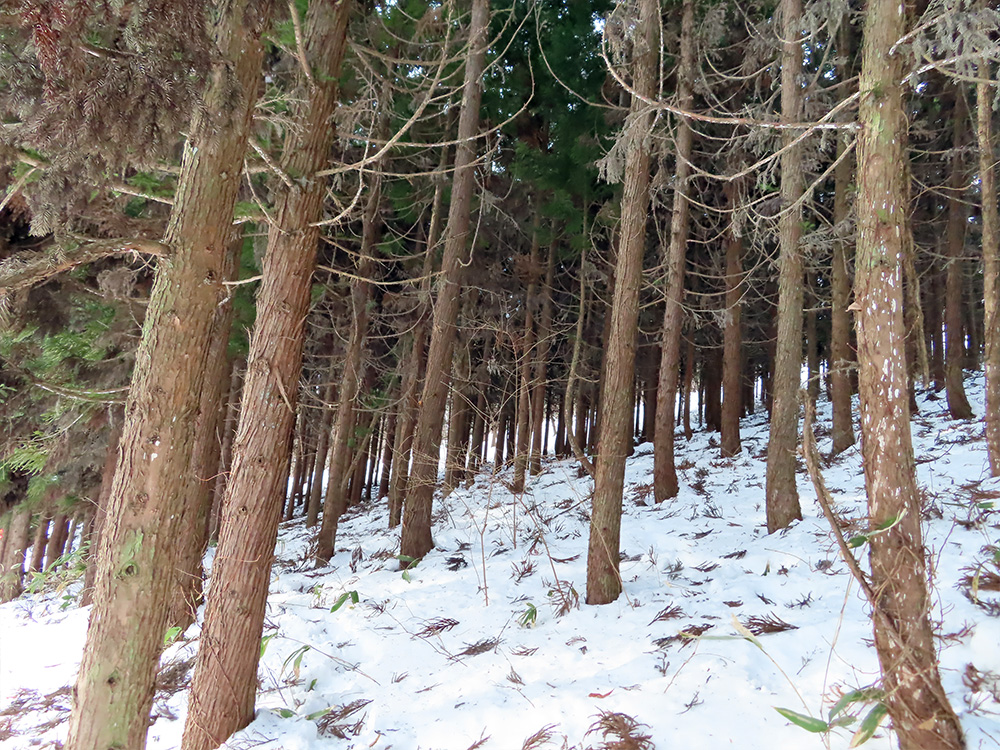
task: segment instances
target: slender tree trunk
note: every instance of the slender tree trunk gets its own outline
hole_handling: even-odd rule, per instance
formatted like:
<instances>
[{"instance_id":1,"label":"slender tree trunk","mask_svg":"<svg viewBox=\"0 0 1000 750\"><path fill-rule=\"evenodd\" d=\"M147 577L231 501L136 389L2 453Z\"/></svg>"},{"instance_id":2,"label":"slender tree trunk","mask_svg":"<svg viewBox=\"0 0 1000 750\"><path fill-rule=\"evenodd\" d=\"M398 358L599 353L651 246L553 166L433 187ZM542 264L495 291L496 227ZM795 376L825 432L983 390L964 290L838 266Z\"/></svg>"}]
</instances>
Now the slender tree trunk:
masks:
<instances>
[{"instance_id":1,"label":"slender tree trunk","mask_svg":"<svg viewBox=\"0 0 1000 750\"><path fill-rule=\"evenodd\" d=\"M112 425L105 457L100 488L93 513L93 519L89 538L90 542L87 553L83 588L81 594L81 606L88 606L93 603L93 591L96 580L98 564L97 553L100 547L101 536L106 522L106 516L115 474L119 446L121 439L123 426L122 421L123 415L121 407L113 407L109 416L109 421Z\"/></svg>"},{"instance_id":2,"label":"slender tree trunk","mask_svg":"<svg viewBox=\"0 0 1000 750\"><path fill-rule=\"evenodd\" d=\"M224 424L217 471L213 490L212 505L208 522L209 526L208 537L210 541L217 541L221 514L222 502L227 484L232 455L232 447L239 414L239 404L243 375L245 371L245 360L239 358L230 365L230 381L225 406L226 415Z\"/></svg>"},{"instance_id":3,"label":"slender tree trunk","mask_svg":"<svg viewBox=\"0 0 1000 750\"><path fill-rule=\"evenodd\" d=\"M461 336L463 340L454 356L454 376L452 382L447 440L443 491L446 496L464 481L465 462L465 450L468 444L468 415L470 411L468 384L470 377L470 358L468 336ZM475 304L467 298L467 309Z\"/></svg>"},{"instance_id":4,"label":"slender tree trunk","mask_svg":"<svg viewBox=\"0 0 1000 750\"><path fill-rule=\"evenodd\" d=\"M118 463L101 544L88 637L77 683L66 749L71 750L142 749L145 744L156 673L175 584L173 576L163 574L175 567L178 537L190 502L188 480L198 469L195 451L197 418L204 381L204 363L211 346L214 311L228 293L222 282L234 208L262 63L258 31L247 22L245 0L233 0L217 20L216 41L221 54L215 64L201 105L196 109L183 154L175 201L165 238L173 253L160 260L133 372Z\"/></svg>"},{"instance_id":5,"label":"slender tree trunk","mask_svg":"<svg viewBox=\"0 0 1000 750\"><path fill-rule=\"evenodd\" d=\"M340 68L346 45L346 28L353 4L310 2L306 24L305 59L315 74L308 83L308 95L294 115L297 128L290 128L282 161L283 173L310 176L306 183L278 189L258 298L231 474L224 503L222 525L183 738L183 750L212 750L253 719L262 629L278 524L286 493L287 468L301 368L304 331L320 231L316 224L321 214L327 184L312 176L326 165L333 138L330 120L337 104Z\"/></svg>"},{"instance_id":6,"label":"slender tree trunk","mask_svg":"<svg viewBox=\"0 0 1000 750\"><path fill-rule=\"evenodd\" d=\"M843 156L851 136L843 132L838 138L837 155L841 158L834 171L835 187L833 217L836 234L834 239L831 266L831 307L830 380L832 407L832 454L837 455L855 444L852 404L852 390L850 378L851 358L850 340L852 321L849 309L851 286L848 249L849 241L847 225L852 177L852 160ZM848 57L850 48L850 20L845 14L838 35L842 56Z\"/></svg>"},{"instance_id":7,"label":"slender tree trunk","mask_svg":"<svg viewBox=\"0 0 1000 750\"><path fill-rule=\"evenodd\" d=\"M911 443L904 344L905 333L902 304L902 268L906 222L905 148L907 125L901 88L903 60L890 50L906 31L904 7L894 0L868 0L860 84L858 152L858 225L855 293L856 297L863 458L871 528L887 529L870 537L875 644L882 667L885 699L902 750L956 750L963 747L962 730L942 688L938 672L935 642L929 620L926 564L920 525L921 510Z\"/></svg>"},{"instance_id":8,"label":"slender tree trunk","mask_svg":"<svg viewBox=\"0 0 1000 750\"><path fill-rule=\"evenodd\" d=\"M773 368L771 421L767 455L766 488L767 532L772 533L801 518L796 481L796 450L798 442L798 397L802 354L803 264L800 244L802 215L801 199L804 191L801 145L791 145L800 134L786 130L782 139L786 149L781 156L781 188L782 212L779 221L779 269L776 355ZM803 107L801 26L802 0L781 0L781 15L783 20L781 82L782 121L787 123L801 121Z\"/></svg>"},{"instance_id":9,"label":"slender tree trunk","mask_svg":"<svg viewBox=\"0 0 1000 750\"><path fill-rule=\"evenodd\" d=\"M177 540L177 561L173 570L175 588L168 617L170 625L186 630L195 620L197 609L202 598L202 562L208 542L208 517L210 513L221 446L220 426L224 418L223 397L230 380L229 361L227 353L234 313L233 301L228 297L214 309L210 347L205 362L205 378L195 435L194 451L196 470L190 480L189 495L182 530ZM230 239L234 246L226 254L222 272L225 281L235 281L238 276L240 254L243 240L241 231Z\"/></svg>"},{"instance_id":10,"label":"slender tree trunk","mask_svg":"<svg viewBox=\"0 0 1000 750\"><path fill-rule=\"evenodd\" d=\"M45 549L45 558L44 571L52 571L55 561L61 556L68 530L68 519L64 513L57 513L51 522L50 529Z\"/></svg>"},{"instance_id":11,"label":"slender tree trunk","mask_svg":"<svg viewBox=\"0 0 1000 750\"><path fill-rule=\"evenodd\" d=\"M25 567L25 556L31 540L30 531L31 513L23 502L12 510L9 524L5 534L5 547L0 566L0 604L10 601L21 595L24 589L23 582Z\"/></svg>"},{"instance_id":12,"label":"slender tree trunk","mask_svg":"<svg viewBox=\"0 0 1000 750\"><path fill-rule=\"evenodd\" d=\"M363 353L368 334L369 316L368 308L371 295L371 280L376 268L374 257L382 226L379 208L381 201L381 174L377 166L373 175L363 216L362 240L357 265L357 276L351 280L352 326L342 371L337 412L330 451L328 483L320 530L317 538L316 561L318 565L326 565L334 552L339 519L350 504L342 494L349 471L347 466L349 446L354 437L354 421L363 372ZM376 131L380 137L386 137L389 122L391 89L387 80L381 92L382 109Z\"/></svg>"},{"instance_id":13,"label":"slender tree trunk","mask_svg":"<svg viewBox=\"0 0 1000 750\"><path fill-rule=\"evenodd\" d=\"M490 12L488 0L473 0L464 83L455 160L455 171L442 260L442 273L433 310L433 319L421 407L415 431L413 454L413 469L409 478L401 541L401 555L421 559L432 549L431 522L432 501L437 478L441 434L449 381L456 320L462 283L463 259L468 249L472 194L475 183L476 134L478 130L482 83Z\"/></svg>"},{"instance_id":14,"label":"slender tree trunk","mask_svg":"<svg viewBox=\"0 0 1000 750\"><path fill-rule=\"evenodd\" d=\"M993 477L1000 476L1000 235L994 162L994 137L992 131L992 102L993 90L989 82L991 78L989 62L984 58L979 61L979 79L977 83L977 135L979 147L979 173L983 198L982 213L982 237L984 300L984 364L986 383L986 411L985 416L987 449Z\"/></svg>"},{"instance_id":15,"label":"slender tree trunk","mask_svg":"<svg viewBox=\"0 0 1000 750\"><path fill-rule=\"evenodd\" d=\"M530 398L532 382L532 361L535 354L534 308L537 291L537 282L536 269L538 264L539 244L539 218L536 212L529 257L529 278L525 298L525 316L523 332L518 348L520 354L519 363L517 418L517 434L512 489L516 494L524 491L530 445L531 407Z\"/></svg>"},{"instance_id":16,"label":"slender tree trunk","mask_svg":"<svg viewBox=\"0 0 1000 750\"><path fill-rule=\"evenodd\" d=\"M546 271L541 292L542 300L535 351L531 399L532 411L532 436L529 469L532 476L541 472L541 458L545 451L543 433L546 395L547 361L551 346L550 339L552 332L553 309L552 288L554 277L556 245L554 238L549 244L547 255Z\"/></svg>"},{"instance_id":17,"label":"slender tree trunk","mask_svg":"<svg viewBox=\"0 0 1000 750\"><path fill-rule=\"evenodd\" d=\"M964 190L966 175L962 153L967 125L967 110L964 97L957 89L954 94L953 125L953 150L948 203L948 216L946 238L946 248L948 257L945 300L945 330L946 342L945 373L946 395L951 418L965 420L974 416L965 392L963 378L963 368L965 360L965 339L963 328L964 255L966 227L966 211L964 201Z\"/></svg>"},{"instance_id":18,"label":"slender tree trunk","mask_svg":"<svg viewBox=\"0 0 1000 750\"><path fill-rule=\"evenodd\" d=\"M394 460L390 477L389 498L389 527L394 528L401 523L403 502L409 476L414 433L419 412L419 402L422 391L422 380L431 310L429 300L434 259L439 239L444 190L444 182L438 181L435 187L419 286L420 294L416 322L413 329L410 353L403 377L400 407L402 412L397 433L397 443L394 447ZM443 148L438 171L444 171L448 161L448 150Z\"/></svg>"},{"instance_id":19,"label":"slender tree trunk","mask_svg":"<svg viewBox=\"0 0 1000 750\"><path fill-rule=\"evenodd\" d=\"M687 120L681 117L677 124L675 182L671 223L670 240L666 256L666 279L665 306L661 338L661 351L654 436L654 496L657 503L676 496L679 488L674 457L675 402L677 397L682 327L686 247L689 233L689 215L688 188L693 141L692 130ZM695 55L694 0L685 0L682 6L682 25L680 43L680 68L678 74L678 105L683 110L692 110Z\"/></svg>"},{"instance_id":20,"label":"slender tree trunk","mask_svg":"<svg viewBox=\"0 0 1000 750\"><path fill-rule=\"evenodd\" d=\"M335 364L331 361L327 376L329 381L322 393L322 411L319 423L319 431L317 445L317 456L314 467L314 474L306 507L306 528L314 528L318 520L323 497L323 475L331 476L328 471L329 465L329 453L331 434L335 412L330 406L331 402L337 397L337 387L334 381L335 373Z\"/></svg>"},{"instance_id":21,"label":"slender tree trunk","mask_svg":"<svg viewBox=\"0 0 1000 750\"><path fill-rule=\"evenodd\" d=\"M932 358L930 362L930 374L935 392L939 393L945 386L944 346L942 337L943 321L942 311L944 306L942 292L943 274L933 260L929 273L930 277L930 298L927 308L926 325L930 346L932 350Z\"/></svg>"},{"instance_id":22,"label":"slender tree trunk","mask_svg":"<svg viewBox=\"0 0 1000 750\"><path fill-rule=\"evenodd\" d=\"M51 513L43 513L38 516L38 522L32 544L32 552L30 562L26 570L30 574L42 572L42 567L44 562L49 535L49 530L52 520Z\"/></svg>"},{"instance_id":23,"label":"slender tree trunk","mask_svg":"<svg viewBox=\"0 0 1000 750\"><path fill-rule=\"evenodd\" d=\"M731 220L725 242L726 274L726 293L725 300L726 310L723 347L723 400L721 418L721 456L726 457L736 456L741 452L740 423L742 412L742 380L743 376L741 315L742 309L743 279L742 263L743 243L737 227ZM735 211L738 201L737 186L727 182L725 189L730 210Z\"/></svg>"},{"instance_id":24,"label":"slender tree trunk","mask_svg":"<svg viewBox=\"0 0 1000 750\"><path fill-rule=\"evenodd\" d=\"M633 98L624 135L628 140L621 207L620 241L615 270L614 293L600 404L601 427L595 472L595 480L588 552L586 602L591 605L608 604L619 597L622 586L619 570L620 533L625 462L631 450L631 415L639 297L645 248L651 157L648 135L653 123L654 111L638 96L655 97L657 64L659 59L659 4L653 0L641 0L638 6L637 30L633 42L633 84L638 95ZM692 0L685 0L685 13L691 13Z\"/></svg>"},{"instance_id":25,"label":"slender tree trunk","mask_svg":"<svg viewBox=\"0 0 1000 750\"><path fill-rule=\"evenodd\" d=\"M585 403L581 395L574 398L574 390L577 386L578 374L582 348L586 313L586 294L587 288L585 272L586 256L581 257L580 282L580 299L572 354L568 371L566 389L563 401L563 409L567 438L574 456L586 473L593 478L595 470L593 464L587 456L583 447L586 443L585 412L580 407ZM574 430L573 410L576 405L576 422Z\"/></svg>"},{"instance_id":26,"label":"slender tree trunk","mask_svg":"<svg viewBox=\"0 0 1000 750\"><path fill-rule=\"evenodd\" d=\"M398 420L398 409L392 411L388 416L385 428L383 445L381 455L381 472L378 485L378 500L388 496L390 482Z\"/></svg>"},{"instance_id":27,"label":"slender tree trunk","mask_svg":"<svg viewBox=\"0 0 1000 750\"><path fill-rule=\"evenodd\" d=\"M806 274L806 289L809 295L808 300L808 306L805 312L805 324L804 336L806 345L807 379L807 393L814 407L819 394L820 369L819 343L817 339L817 307L820 303L816 291L816 273L809 270Z\"/></svg>"}]
</instances>

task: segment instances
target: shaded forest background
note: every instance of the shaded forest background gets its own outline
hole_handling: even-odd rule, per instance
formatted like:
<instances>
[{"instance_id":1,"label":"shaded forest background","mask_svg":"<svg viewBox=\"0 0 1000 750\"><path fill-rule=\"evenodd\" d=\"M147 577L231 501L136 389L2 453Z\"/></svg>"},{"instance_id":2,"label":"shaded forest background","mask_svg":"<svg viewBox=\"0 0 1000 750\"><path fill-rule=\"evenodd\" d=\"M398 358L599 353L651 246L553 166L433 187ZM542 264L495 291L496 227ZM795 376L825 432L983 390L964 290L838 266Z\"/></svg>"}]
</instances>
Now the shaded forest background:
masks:
<instances>
[{"instance_id":1,"label":"shaded forest background","mask_svg":"<svg viewBox=\"0 0 1000 750\"><path fill-rule=\"evenodd\" d=\"M698 427L717 432L721 457L740 453L739 418L763 409L771 415L767 481L768 532L800 518L795 486L801 405L825 393L833 401L833 454L863 442L873 534L868 589L891 714L903 747L960 747L961 732L935 677L908 415L918 388L942 394L954 419L984 419L992 472L1000 475L1000 337L995 159L997 8L985 2L855 3L833 0L738 3L567 0L369 3L163 0L117 4L30 1L5 7L0 25L2 201L0 205L0 573L0 602L16 597L37 573L82 564L94 611L68 747L142 747L163 633L190 625L202 600L201 560L208 543L219 544L201 644L219 657L198 661L184 748L213 748L252 717L264 601L278 522L303 516L316 535L315 562L330 561L340 515L363 499L388 502L392 526L402 524L402 567L432 550L433 501L486 467L513 465L515 492L549 455L573 455L595 477L586 602L604 604L619 596L618 539L625 458L639 441L655 444L657 503L679 490L672 446ZM974 415L963 392L963 370L986 369L987 413ZM860 394L862 435L853 428L855 394Z\"/></svg>"}]
</instances>

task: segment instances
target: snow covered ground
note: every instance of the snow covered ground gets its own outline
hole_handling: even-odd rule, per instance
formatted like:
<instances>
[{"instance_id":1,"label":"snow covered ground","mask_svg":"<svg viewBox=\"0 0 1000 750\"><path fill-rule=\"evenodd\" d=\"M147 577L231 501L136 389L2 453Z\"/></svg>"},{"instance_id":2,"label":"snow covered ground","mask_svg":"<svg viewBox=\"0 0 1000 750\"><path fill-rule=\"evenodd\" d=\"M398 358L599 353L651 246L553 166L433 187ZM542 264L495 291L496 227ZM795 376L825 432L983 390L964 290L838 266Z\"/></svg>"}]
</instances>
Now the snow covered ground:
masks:
<instances>
[{"instance_id":1,"label":"snow covered ground","mask_svg":"<svg viewBox=\"0 0 1000 750\"><path fill-rule=\"evenodd\" d=\"M866 604L842 562L807 475L798 475L804 520L775 537L765 534L764 487L766 424L760 414L743 422L743 455L721 460L716 436L698 431L690 443L679 439L680 497L658 506L652 502L652 446L639 445L627 468L622 541L623 596L614 604L595 608L584 605L590 479L581 479L572 461L548 462L520 498L505 488L510 474L480 475L473 486L436 503L434 552L410 571L399 571L397 531L389 532L384 504L353 511L341 524L337 554L330 567L315 571L310 564L309 536L300 521L282 527L268 606L257 719L228 742L229 748L383 748L437 750L604 747L617 736L604 730L634 721L651 742L620 747L789 749L848 747L858 723L813 735L776 712L775 706L825 719L841 694L877 683L878 673ZM988 590L1000 541L1000 482L988 478L982 421L949 422L944 400L922 398L913 426L934 582L932 597L943 681L967 733L969 749L1000 747L1000 591ZM71 692L85 637L87 610L63 607L65 591L50 591L0 606L0 748L54 747L65 737ZM179 747L186 704L185 684L197 645L197 624L167 650L148 746L158 750ZM839 514L863 527L865 507L859 449L854 448L824 469ZM884 724L865 747L885 749L896 745ZM976 413L983 414L982 379L967 382ZM821 406L818 433L828 424L829 411ZM871 705L851 706L863 718Z\"/></svg>"}]
</instances>

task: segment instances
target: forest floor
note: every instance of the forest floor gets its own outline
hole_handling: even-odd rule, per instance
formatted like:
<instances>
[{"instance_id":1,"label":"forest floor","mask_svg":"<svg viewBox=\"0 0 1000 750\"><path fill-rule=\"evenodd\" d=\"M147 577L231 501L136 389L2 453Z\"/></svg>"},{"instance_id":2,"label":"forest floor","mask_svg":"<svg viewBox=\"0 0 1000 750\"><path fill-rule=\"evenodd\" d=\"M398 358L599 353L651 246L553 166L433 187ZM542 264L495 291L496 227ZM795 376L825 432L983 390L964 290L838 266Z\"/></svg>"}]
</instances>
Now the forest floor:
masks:
<instances>
[{"instance_id":1,"label":"forest floor","mask_svg":"<svg viewBox=\"0 0 1000 750\"><path fill-rule=\"evenodd\" d=\"M573 461L547 462L521 497L508 491L509 473L479 475L474 485L435 502L434 549L421 564L401 573L397 531L388 531L385 502L355 509L341 523L338 551L329 568L312 569L309 534L300 521L282 527L268 604L257 719L228 742L228 748L436 750L562 748L846 748L872 704L850 703L839 716L857 715L859 720L824 733L810 733L774 710L785 707L822 725L841 696L878 683L868 608L841 558L800 460L799 486L804 520L773 536L765 534L764 495L766 424L761 413L743 421L743 453L736 459L720 459L716 436L702 431L678 443L681 491L677 499L656 506L651 497L652 446L640 444L628 463L622 529L623 596L610 606L588 607L584 601L590 479L581 478ZM969 749L1000 747L1000 483L988 478L982 421L949 421L944 398L923 395L912 424L933 580L932 603L944 685L967 733ZM88 612L74 604L79 582L47 589L0 607L0 748L57 747L66 734L71 691L84 643ZM166 650L148 746L154 750L179 747L198 632L197 624ZM825 466L824 474L848 537L866 527L860 451L856 446ZM889 728L882 724L866 747L882 749L896 746ZM983 414L982 378L966 381L976 413ZM817 433L827 432L829 405L820 404ZM866 547L860 546L857 558L867 567ZM820 434L820 451L829 450L829 438ZM625 733L636 742L614 744Z\"/></svg>"}]
</instances>

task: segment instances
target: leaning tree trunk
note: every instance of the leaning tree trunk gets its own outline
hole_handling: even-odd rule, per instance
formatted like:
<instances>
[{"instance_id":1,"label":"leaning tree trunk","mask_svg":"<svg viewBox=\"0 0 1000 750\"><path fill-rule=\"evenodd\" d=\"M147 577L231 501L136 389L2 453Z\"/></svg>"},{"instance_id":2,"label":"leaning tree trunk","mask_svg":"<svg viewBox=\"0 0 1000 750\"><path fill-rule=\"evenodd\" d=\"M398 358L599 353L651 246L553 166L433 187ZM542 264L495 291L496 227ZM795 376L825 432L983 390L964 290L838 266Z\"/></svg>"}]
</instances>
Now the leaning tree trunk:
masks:
<instances>
[{"instance_id":1,"label":"leaning tree trunk","mask_svg":"<svg viewBox=\"0 0 1000 750\"><path fill-rule=\"evenodd\" d=\"M454 177L442 258L442 273L433 310L433 318L421 406L414 435L413 466L408 482L401 540L401 554L416 559L423 558L432 547L431 518L433 495L437 479L441 436L450 376L452 354L462 281L463 259L468 249L472 195L475 184L476 145L489 20L489 0L473 0L465 74L454 169Z\"/></svg>"},{"instance_id":2,"label":"leaning tree trunk","mask_svg":"<svg viewBox=\"0 0 1000 750\"><path fill-rule=\"evenodd\" d=\"M692 129L686 119L680 118L677 125L676 146L676 160L670 240L666 256L666 279L665 306L661 337L661 351L654 433L654 495L656 503L675 497L679 489L674 453L675 415L680 359L680 350L683 319L683 304L686 247L689 233L689 213L688 188L693 141ZM695 55L694 0L687 0L683 3L680 45L680 67L678 73L678 106L686 111L692 110Z\"/></svg>"},{"instance_id":3,"label":"leaning tree trunk","mask_svg":"<svg viewBox=\"0 0 1000 750\"><path fill-rule=\"evenodd\" d=\"M76 700L69 727L67 750L101 750L118 747L140 750L144 747L154 692L154 683L175 584L177 543L190 502L188 478L197 471L196 436L205 362L211 346L215 308L229 295L222 283L233 215L263 58L258 29L252 28L245 0L234 0L217 21L216 43L219 51L201 104L196 110L184 149L175 200L164 241L173 251L159 262L131 382L117 468L102 536L87 643L75 689Z\"/></svg>"},{"instance_id":4,"label":"leaning tree trunk","mask_svg":"<svg viewBox=\"0 0 1000 750\"><path fill-rule=\"evenodd\" d=\"M766 511L768 532L772 533L785 527L801 517L796 481L796 449L798 442L798 396L802 353L803 265L800 243L802 214L801 201L804 189L801 145L791 145L799 134L793 130L785 130L783 139L784 149L781 158L781 195L782 211L779 221L779 258L777 336L772 385L772 404L766 468ZM803 110L801 25L802 0L781 0L783 27L781 87L782 123L800 122Z\"/></svg>"},{"instance_id":5,"label":"leaning tree trunk","mask_svg":"<svg viewBox=\"0 0 1000 750\"><path fill-rule=\"evenodd\" d=\"M201 397L194 447L195 474L189 478L189 496L181 533L177 540L177 562L174 568L175 586L168 623L185 631L195 620L197 609L202 598L202 562L208 542L208 528L221 447L220 427L224 418L223 399L230 380L230 363L227 352L234 313L232 298L228 297L215 308L209 352L205 362L205 379ZM242 232L236 232L231 241L236 245L226 255L222 274L225 281L235 281L238 275L240 254L243 240Z\"/></svg>"},{"instance_id":6,"label":"leaning tree trunk","mask_svg":"<svg viewBox=\"0 0 1000 750\"><path fill-rule=\"evenodd\" d=\"M649 134L653 124L654 110L644 99L655 97L657 64L659 59L659 6L656 0L641 0L638 9L637 32L633 42L633 83L635 90L623 137L628 138L622 197L620 238L615 271L614 293L600 404L601 422L588 550L586 600L591 605L608 604L619 597L622 587L619 571L620 534L625 461L632 448L632 396L634 389L634 365L637 336L638 306L648 216L651 149ZM685 10L691 5L694 0L685 0Z\"/></svg>"},{"instance_id":7,"label":"leaning tree trunk","mask_svg":"<svg viewBox=\"0 0 1000 750\"><path fill-rule=\"evenodd\" d=\"M906 222L905 148L907 124L900 82L904 79L901 55L891 50L906 31L904 7L895 0L870 0L867 7L860 86L858 165L856 295L862 450L871 527L885 530L870 537L875 643L883 674L885 700L902 750L956 750L964 746L961 728L941 684L937 666L936 646L929 619L926 560L921 535L921 511L910 435L901 270Z\"/></svg>"},{"instance_id":8,"label":"leaning tree trunk","mask_svg":"<svg viewBox=\"0 0 1000 750\"><path fill-rule=\"evenodd\" d=\"M325 180L314 178L278 189L263 269L230 476L223 507L223 518L183 739L183 750L212 750L253 719L261 636L278 524L286 494L288 461L302 361L303 338L320 231L318 224L326 191ZM289 129L282 164L282 173L311 176L326 166L334 134L330 121L337 104L339 73L346 45L346 30L353 3L311 2L308 10L304 63L316 72L308 82L308 95L294 116L296 127Z\"/></svg>"},{"instance_id":9,"label":"leaning tree trunk","mask_svg":"<svg viewBox=\"0 0 1000 750\"><path fill-rule=\"evenodd\" d=\"M948 262L946 274L945 323L946 350L945 357L945 380L947 401L951 418L964 420L973 418L973 413L964 389L963 372L965 353L963 326L964 254L966 227L966 212L964 200L964 188L966 181L963 152L967 122L967 108L961 91L956 88L954 94L952 158L946 239L946 247Z\"/></svg>"},{"instance_id":10,"label":"leaning tree trunk","mask_svg":"<svg viewBox=\"0 0 1000 750\"><path fill-rule=\"evenodd\" d=\"M984 300L984 335L986 390L986 412L985 416L987 449L993 477L1000 476L1000 236L994 161L994 152L992 128L992 89L989 62L983 57L979 62L979 79L977 83L977 135L979 146L979 172L983 199L982 212L982 237Z\"/></svg>"}]
</instances>

